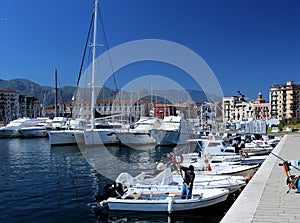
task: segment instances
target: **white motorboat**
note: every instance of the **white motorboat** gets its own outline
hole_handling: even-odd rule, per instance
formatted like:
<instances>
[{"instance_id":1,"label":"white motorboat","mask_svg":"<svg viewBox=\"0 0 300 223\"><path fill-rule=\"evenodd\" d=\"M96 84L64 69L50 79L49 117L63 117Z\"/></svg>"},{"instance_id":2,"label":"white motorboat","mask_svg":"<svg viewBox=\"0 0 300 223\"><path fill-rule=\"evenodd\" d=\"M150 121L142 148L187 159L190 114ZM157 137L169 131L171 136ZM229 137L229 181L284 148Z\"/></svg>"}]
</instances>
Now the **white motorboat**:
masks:
<instances>
[{"instance_id":1,"label":"white motorboat","mask_svg":"<svg viewBox=\"0 0 300 223\"><path fill-rule=\"evenodd\" d=\"M44 137L48 137L48 131L52 130L52 126L50 125L48 120L44 121L46 122L42 122L30 127L24 127L18 130L22 137L27 138Z\"/></svg>"},{"instance_id":2,"label":"white motorboat","mask_svg":"<svg viewBox=\"0 0 300 223\"><path fill-rule=\"evenodd\" d=\"M66 129L66 125L68 121L68 118L64 117L54 117L51 123L52 127L57 130Z\"/></svg>"},{"instance_id":3,"label":"white motorboat","mask_svg":"<svg viewBox=\"0 0 300 223\"><path fill-rule=\"evenodd\" d=\"M4 138L19 137L21 136L21 132L20 134L19 130L24 127L29 127L33 126L38 123L42 122L46 120L46 118L38 118L34 119L26 118L21 118L12 121L5 126L0 128L0 138Z\"/></svg>"},{"instance_id":4,"label":"white motorboat","mask_svg":"<svg viewBox=\"0 0 300 223\"><path fill-rule=\"evenodd\" d=\"M160 125L160 119L155 117L143 117L138 121L131 127L127 129L123 129L118 131L116 131L117 138L119 139L122 144L129 146L134 146L145 145L154 144L155 142L153 138L150 133L150 130L154 128L158 128Z\"/></svg>"},{"instance_id":5,"label":"white motorboat","mask_svg":"<svg viewBox=\"0 0 300 223\"><path fill-rule=\"evenodd\" d=\"M150 131L151 135L154 139L156 145L167 146L169 146L181 144L186 142L186 140L190 138L187 121L180 116L165 116L163 120L161 126L158 128L154 128Z\"/></svg>"},{"instance_id":6,"label":"white motorboat","mask_svg":"<svg viewBox=\"0 0 300 223\"><path fill-rule=\"evenodd\" d=\"M265 144L258 144L254 142L250 142L252 143L245 143L245 148L241 149L241 152L246 156L261 156L270 154L273 149L274 148L270 146Z\"/></svg>"},{"instance_id":7,"label":"white motorboat","mask_svg":"<svg viewBox=\"0 0 300 223\"><path fill-rule=\"evenodd\" d=\"M176 211L192 210L201 208L213 205L224 201L227 199L229 192L227 189L194 189L191 199L181 199L180 193L181 193L180 189L170 189L167 187L163 188L159 188L158 190L150 190L146 188L142 189L134 188L129 188L127 192L123 196L117 197L110 197L105 201L102 202L107 204L110 210L134 211L161 212L166 212L170 213Z\"/></svg>"},{"instance_id":8,"label":"white motorboat","mask_svg":"<svg viewBox=\"0 0 300 223\"><path fill-rule=\"evenodd\" d=\"M152 186L154 190L158 190L161 188L166 191L166 186L170 190L174 190L181 189L183 179L181 174L177 172L172 173L170 168L168 168L162 172L154 177L148 175L144 173L140 174L133 178L129 173L122 173L116 178L115 182L122 184L124 188L148 188L151 190ZM201 189L205 188L209 189L216 188L224 188L228 189L231 194L236 191L242 187L246 185L246 178L241 176L219 175L210 175L196 174L193 189Z\"/></svg>"},{"instance_id":9,"label":"white motorboat","mask_svg":"<svg viewBox=\"0 0 300 223\"><path fill-rule=\"evenodd\" d=\"M66 124L67 128L63 130L58 130L48 131L50 145L66 145L77 144L81 145L84 144L84 139L83 134L84 136L84 131L87 127L88 122L87 120L82 118L77 118L79 119L71 120Z\"/></svg>"},{"instance_id":10,"label":"white motorboat","mask_svg":"<svg viewBox=\"0 0 300 223\"><path fill-rule=\"evenodd\" d=\"M194 162L193 164L198 171L199 171L198 174L211 175L231 175L247 177L249 176L253 176L258 169L259 168L259 164L251 165L246 165L227 163L215 163L207 164L207 165L203 167L203 165L197 166ZM195 170L196 174L198 173Z\"/></svg>"}]
</instances>

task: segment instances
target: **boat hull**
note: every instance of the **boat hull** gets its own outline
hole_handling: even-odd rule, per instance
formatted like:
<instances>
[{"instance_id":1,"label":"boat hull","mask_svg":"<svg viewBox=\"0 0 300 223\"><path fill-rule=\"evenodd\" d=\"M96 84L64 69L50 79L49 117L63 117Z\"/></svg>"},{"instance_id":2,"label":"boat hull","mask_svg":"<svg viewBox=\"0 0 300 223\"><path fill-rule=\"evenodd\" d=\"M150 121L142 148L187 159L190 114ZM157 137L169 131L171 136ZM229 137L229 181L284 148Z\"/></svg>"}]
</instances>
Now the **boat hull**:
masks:
<instances>
[{"instance_id":1,"label":"boat hull","mask_svg":"<svg viewBox=\"0 0 300 223\"><path fill-rule=\"evenodd\" d=\"M49 141L51 145L69 145L80 144L84 143L83 132L84 131L78 130L60 130L56 131L49 131L48 133L49 137Z\"/></svg>"},{"instance_id":2,"label":"boat hull","mask_svg":"<svg viewBox=\"0 0 300 223\"><path fill-rule=\"evenodd\" d=\"M17 129L1 129L0 132L0 138L11 138L20 137L21 135L18 131Z\"/></svg>"},{"instance_id":3,"label":"boat hull","mask_svg":"<svg viewBox=\"0 0 300 223\"><path fill-rule=\"evenodd\" d=\"M180 192L170 193L165 196L158 196L154 195L143 197L143 195L136 199L109 198L107 201L108 206L110 210L127 211L133 211L156 212L169 212L191 210L197 209L209 206L222 202L226 200L228 196L228 190L225 189L202 189L203 192L198 195L194 194L191 199L180 199ZM206 193L210 191L214 193Z\"/></svg>"},{"instance_id":4,"label":"boat hull","mask_svg":"<svg viewBox=\"0 0 300 223\"><path fill-rule=\"evenodd\" d=\"M179 140L180 134L179 130L162 130L152 129L154 130L150 130L152 136L156 145L164 146L168 146L177 145L177 144Z\"/></svg>"},{"instance_id":5,"label":"boat hull","mask_svg":"<svg viewBox=\"0 0 300 223\"><path fill-rule=\"evenodd\" d=\"M135 145L144 145L153 144L155 143L153 138L151 137L150 133L131 132L130 132L116 132L117 137L120 141L123 144L128 146Z\"/></svg>"},{"instance_id":6,"label":"boat hull","mask_svg":"<svg viewBox=\"0 0 300 223\"><path fill-rule=\"evenodd\" d=\"M44 137L48 137L48 134L46 129L45 128L43 129L36 129L38 128L34 129L35 128L29 129L29 128L27 129L20 129L19 132L20 133L22 137L27 138Z\"/></svg>"},{"instance_id":7,"label":"boat hull","mask_svg":"<svg viewBox=\"0 0 300 223\"><path fill-rule=\"evenodd\" d=\"M92 129L94 130L89 129L84 131L84 141L86 146L108 145L119 144L120 142L116 135L114 131L109 129Z\"/></svg>"}]
</instances>

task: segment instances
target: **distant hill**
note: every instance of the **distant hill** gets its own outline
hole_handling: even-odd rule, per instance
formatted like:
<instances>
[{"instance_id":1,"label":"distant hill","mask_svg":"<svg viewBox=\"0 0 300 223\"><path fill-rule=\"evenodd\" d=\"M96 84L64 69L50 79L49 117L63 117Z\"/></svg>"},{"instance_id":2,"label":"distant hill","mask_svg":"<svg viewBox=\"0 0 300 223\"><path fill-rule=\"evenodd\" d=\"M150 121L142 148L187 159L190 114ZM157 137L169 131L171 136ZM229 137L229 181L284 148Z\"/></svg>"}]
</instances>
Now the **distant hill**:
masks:
<instances>
[{"instance_id":1,"label":"distant hill","mask_svg":"<svg viewBox=\"0 0 300 223\"><path fill-rule=\"evenodd\" d=\"M55 104L55 88L47 86L42 86L38 84L26 79L22 79L4 80L0 79L0 90L17 90L20 94L37 98L40 102L45 104L46 106ZM166 99L175 103L183 102L187 100L191 100L197 103L201 103L209 100L218 101L222 100L213 95L205 95L203 91L189 90L185 92L177 90L160 90L152 93L154 94L162 96L166 95ZM63 102L71 100L75 91L76 87L70 86L65 86L58 89L58 102ZM109 89L105 88L101 98L104 94L107 99L111 98L114 93ZM123 92L123 98L128 100L132 97L132 93L128 92ZM190 96L188 98L187 92Z\"/></svg>"},{"instance_id":2,"label":"distant hill","mask_svg":"<svg viewBox=\"0 0 300 223\"><path fill-rule=\"evenodd\" d=\"M0 89L3 90L15 90L19 92L19 94L29 96L35 97L37 99L41 102L43 102L43 99L46 106L55 104L55 89L52 87L46 86L42 86L38 84L26 79L22 79L4 80L0 79ZM73 96L74 90L75 92L75 87L69 86L64 86L66 87L59 88L58 91L58 101L61 102L71 100Z\"/></svg>"}]
</instances>

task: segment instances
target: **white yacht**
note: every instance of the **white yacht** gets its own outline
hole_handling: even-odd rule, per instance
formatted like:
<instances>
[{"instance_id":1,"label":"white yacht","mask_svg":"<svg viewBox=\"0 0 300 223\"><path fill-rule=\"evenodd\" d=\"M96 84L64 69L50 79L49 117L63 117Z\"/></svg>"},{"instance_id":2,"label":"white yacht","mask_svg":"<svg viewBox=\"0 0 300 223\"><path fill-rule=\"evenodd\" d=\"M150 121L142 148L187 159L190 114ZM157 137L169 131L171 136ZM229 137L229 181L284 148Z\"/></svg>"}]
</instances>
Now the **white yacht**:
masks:
<instances>
[{"instance_id":1,"label":"white yacht","mask_svg":"<svg viewBox=\"0 0 300 223\"><path fill-rule=\"evenodd\" d=\"M52 126L50 122L53 121L50 119L48 119L44 121L36 124L34 126L26 127L22 127L22 128L18 130L22 137L27 138L44 137L48 137L48 131L52 130Z\"/></svg>"},{"instance_id":2,"label":"white yacht","mask_svg":"<svg viewBox=\"0 0 300 223\"><path fill-rule=\"evenodd\" d=\"M169 146L176 145L180 142L185 144L186 140L189 139L188 130L188 126L186 120L184 119L180 116L168 116L163 119L162 123L159 128L154 128L150 131L151 135L154 139L156 145Z\"/></svg>"},{"instance_id":3,"label":"white yacht","mask_svg":"<svg viewBox=\"0 0 300 223\"><path fill-rule=\"evenodd\" d=\"M156 117L143 117L133 125L126 129L118 130L115 132L118 138L122 144L129 146L144 145L155 144L154 138L150 135L150 130L154 128L158 128L161 124L160 119Z\"/></svg>"},{"instance_id":4,"label":"white yacht","mask_svg":"<svg viewBox=\"0 0 300 223\"><path fill-rule=\"evenodd\" d=\"M14 120L9 123L5 126L0 128L0 138L4 138L19 137L21 136L21 133L19 131L21 128L26 127L34 126L36 124L44 121L46 119L42 118L31 119L29 118L21 118Z\"/></svg>"}]
</instances>

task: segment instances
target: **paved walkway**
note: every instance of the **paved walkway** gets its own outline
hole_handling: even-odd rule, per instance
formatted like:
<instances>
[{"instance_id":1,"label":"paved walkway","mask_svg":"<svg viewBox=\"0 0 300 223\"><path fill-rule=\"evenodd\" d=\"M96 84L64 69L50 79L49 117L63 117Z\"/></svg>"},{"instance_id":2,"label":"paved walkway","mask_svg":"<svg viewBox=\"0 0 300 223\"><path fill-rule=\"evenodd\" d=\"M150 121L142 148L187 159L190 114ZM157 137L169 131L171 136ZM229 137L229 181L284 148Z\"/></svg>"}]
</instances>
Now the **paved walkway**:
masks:
<instances>
[{"instance_id":1,"label":"paved walkway","mask_svg":"<svg viewBox=\"0 0 300 223\"><path fill-rule=\"evenodd\" d=\"M300 222L300 193L295 193L295 190L291 190L287 193L288 188L286 184L286 178L282 166L278 166L278 164L283 162L271 154L270 154L256 173L234 203L222 220L221 223L247 223L252 222L257 223ZM300 135L286 135L272 152L287 160L295 160L300 159ZM300 175L299 171L292 169L291 174Z\"/></svg>"}]
</instances>

